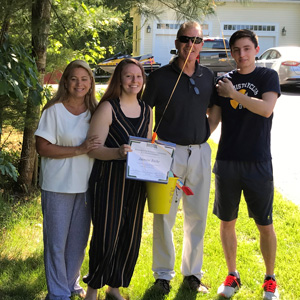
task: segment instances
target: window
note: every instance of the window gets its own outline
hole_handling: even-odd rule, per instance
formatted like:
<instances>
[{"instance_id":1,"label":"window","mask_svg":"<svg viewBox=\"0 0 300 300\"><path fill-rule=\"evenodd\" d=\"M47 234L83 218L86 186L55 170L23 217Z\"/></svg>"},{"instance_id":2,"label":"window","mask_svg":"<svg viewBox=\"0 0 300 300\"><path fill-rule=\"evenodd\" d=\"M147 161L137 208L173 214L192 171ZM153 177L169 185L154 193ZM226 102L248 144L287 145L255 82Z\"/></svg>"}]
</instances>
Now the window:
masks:
<instances>
[{"instance_id":1,"label":"window","mask_svg":"<svg viewBox=\"0 0 300 300\"><path fill-rule=\"evenodd\" d=\"M181 24L177 23L157 23L157 29L170 30L170 29L173 30L178 30ZM201 24L203 32L204 30L208 30L208 24Z\"/></svg>"},{"instance_id":2,"label":"window","mask_svg":"<svg viewBox=\"0 0 300 300\"><path fill-rule=\"evenodd\" d=\"M165 30L172 29L178 29L180 26L180 24L176 24L172 23L173 24L167 23L158 23L157 25L157 29L167 29Z\"/></svg>"},{"instance_id":3,"label":"window","mask_svg":"<svg viewBox=\"0 0 300 300\"><path fill-rule=\"evenodd\" d=\"M271 55L267 58L270 59L276 59L280 57L280 55L277 51L273 50L270 54Z\"/></svg>"},{"instance_id":4,"label":"window","mask_svg":"<svg viewBox=\"0 0 300 300\"><path fill-rule=\"evenodd\" d=\"M258 58L262 60L263 59L268 59L269 55L270 55L270 51L266 51L263 55L260 56L262 57Z\"/></svg>"},{"instance_id":5,"label":"window","mask_svg":"<svg viewBox=\"0 0 300 300\"><path fill-rule=\"evenodd\" d=\"M255 31L276 32L275 31L275 26L273 25L264 25L254 24L250 25L242 24L224 24L223 26L223 30L230 30L234 31L242 29L247 29Z\"/></svg>"}]
</instances>

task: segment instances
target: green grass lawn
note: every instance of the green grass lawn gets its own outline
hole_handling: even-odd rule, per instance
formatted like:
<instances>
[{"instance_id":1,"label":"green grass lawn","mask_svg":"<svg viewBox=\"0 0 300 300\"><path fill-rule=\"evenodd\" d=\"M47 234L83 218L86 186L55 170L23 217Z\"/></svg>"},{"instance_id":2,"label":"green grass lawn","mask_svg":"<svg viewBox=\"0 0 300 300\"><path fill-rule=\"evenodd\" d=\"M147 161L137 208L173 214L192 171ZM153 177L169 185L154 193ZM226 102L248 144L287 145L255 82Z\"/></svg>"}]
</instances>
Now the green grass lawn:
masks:
<instances>
[{"instance_id":1,"label":"green grass lawn","mask_svg":"<svg viewBox=\"0 0 300 300\"><path fill-rule=\"evenodd\" d=\"M39 195L32 201L16 205L0 199L0 300L34 300L43 299L46 294L46 286L43 265L42 222ZM122 291L123 296L132 300L155 300L164 299L168 300L219 299L216 294L218 287L227 275L226 265L223 255L219 234L219 221L212 213L214 194L214 177L212 177L212 183L204 248L203 282L211 288L208 295L198 295L183 289L180 268L182 247L183 215L181 208L178 212L176 224L174 228L174 238L177 256L175 268L176 276L171 282L172 288L170 294L164 298L154 294L151 288L154 281L151 268L152 260L152 214L145 210L142 241L140 254L130 286ZM278 247L276 265L276 273L281 299L289 300L300 299L300 288L298 284L300 265L300 230L299 207L276 193L274 201L274 223L278 240ZM237 225L238 247L237 265L241 276L242 288L232 299L262 299L262 284L264 276L264 266L259 247L259 235L253 220L248 218L245 202L242 201ZM87 254L82 269L83 276L88 270L88 256ZM214 160L217 145L210 141L213 150L212 161ZM104 290L99 290L99 299L105 299Z\"/></svg>"}]
</instances>

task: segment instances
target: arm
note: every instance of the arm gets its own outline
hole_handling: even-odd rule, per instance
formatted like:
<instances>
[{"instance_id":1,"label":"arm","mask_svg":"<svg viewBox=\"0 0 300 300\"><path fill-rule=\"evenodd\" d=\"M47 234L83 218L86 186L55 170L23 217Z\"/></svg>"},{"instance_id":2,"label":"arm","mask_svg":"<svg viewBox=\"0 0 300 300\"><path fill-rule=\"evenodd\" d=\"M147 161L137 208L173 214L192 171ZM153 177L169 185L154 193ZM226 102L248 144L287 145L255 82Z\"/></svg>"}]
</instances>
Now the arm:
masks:
<instances>
[{"instance_id":1,"label":"arm","mask_svg":"<svg viewBox=\"0 0 300 300\"><path fill-rule=\"evenodd\" d=\"M102 160L109 160L126 159L127 152L131 151L131 147L128 145L123 145L118 148L109 148L105 146L105 142L108 135L110 125L112 124L112 109L111 104L107 101L105 101L99 105L92 118L90 126L88 133L88 138L96 135L99 136L99 146L88 153L90 157Z\"/></svg>"},{"instance_id":2,"label":"arm","mask_svg":"<svg viewBox=\"0 0 300 300\"><path fill-rule=\"evenodd\" d=\"M215 129L216 129L218 125L221 120L221 108L219 106L215 105L214 105L210 108L208 108L207 112L209 125L210 127L210 131L212 134Z\"/></svg>"},{"instance_id":3,"label":"arm","mask_svg":"<svg viewBox=\"0 0 300 300\"><path fill-rule=\"evenodd\" d=\"M150 120L148 130L147 138L150 139L152 138L153 124L153 112L151 108L150 109Z\"/></svg>"},{"instance_id":4,"label":"arm","mask_svg":"<svg viewBox=\"0 0 300 300\"><path fill-rule=\"evenodd\" d=\"M56 145L51 143L47 140L39 136L36 136L36 149L39 155L45 157L51 158L58 159L68 158L84 154L86 154L90 151L97 148L99 143L97 136L92 136L86 139L81 145L77 146L64 146Z\"/></svg>"},{"instance_id":5,"label":"arm","mask_svg":"<svg viewBox=\"0 0 300 300\"><path fill-rule=\"evenodd\" d=\"M156 92L156 85L154 81L153 73L149 73L151 74L147 77L147 79L144 91L142 96L142 100L152 108L155 106Z\"/></svg>"},{"instance_id":6,"label":"arm","mask_svg":"<svg viewBox=\"0 0 300 300\"><path fill-rule=\"evenodd\" d=\"M220 96L230 98L236 101L241 104L250 111L254 113L262 116L267 118L271 116L277 100L278 96L277 92L267 92L262 95L262 99L247 96L235 90L233 85L231 81L227 78L223 78L223 80L219 80L217 86L217 91Z\"/></svg>"}]
</instances>

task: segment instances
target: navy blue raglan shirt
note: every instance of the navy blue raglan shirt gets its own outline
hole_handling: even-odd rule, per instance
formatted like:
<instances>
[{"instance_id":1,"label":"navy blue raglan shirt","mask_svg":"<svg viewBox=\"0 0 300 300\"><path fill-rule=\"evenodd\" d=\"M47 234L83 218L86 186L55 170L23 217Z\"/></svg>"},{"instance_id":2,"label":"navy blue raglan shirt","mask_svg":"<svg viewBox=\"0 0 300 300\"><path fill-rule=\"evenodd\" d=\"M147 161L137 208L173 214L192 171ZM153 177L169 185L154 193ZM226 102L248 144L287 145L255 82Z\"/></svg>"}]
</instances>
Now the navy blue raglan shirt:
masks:
<instances>
[{"instance_id":1,"label":"navy blue raglan shirt","mask_svg":"<svg viewBox=\"0 0 300 300\"><path fill-rule=\"evenodd\" d=\"M222 111L222 124L221 135L216 160L247 161L264 161L271 160L270 142L273 114L267 118L251 112L233 99L226 98L219 96L215 104L220 106ZM250 97L262 99L262 95L267 92L276 92L280 96L280 88L278 76L275 70L262 67L256 67L252 73L246 74L239 74L236 69L230 72L225 75L233 84L236 90Z\"/></svg>"}]
</instances>

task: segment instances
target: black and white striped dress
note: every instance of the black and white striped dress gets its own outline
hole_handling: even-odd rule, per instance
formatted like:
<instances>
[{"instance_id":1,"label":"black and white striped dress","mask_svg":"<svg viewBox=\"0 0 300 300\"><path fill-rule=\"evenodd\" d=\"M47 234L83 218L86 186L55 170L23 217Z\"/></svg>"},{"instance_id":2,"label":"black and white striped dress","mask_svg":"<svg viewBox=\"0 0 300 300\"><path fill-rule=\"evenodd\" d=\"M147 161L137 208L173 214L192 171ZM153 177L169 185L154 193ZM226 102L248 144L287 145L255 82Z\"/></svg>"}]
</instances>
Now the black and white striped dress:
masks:
<instances>
[{"instance_id":1,"label":"black and white striped dress","mask_svg":"<svg viewBox=\"0 0 300 300\"><path fill-rule=\"evenodd\" d=\"M144 182L140 181L125 179L125 172L126 160L115 160L107 161L95 160L89 183L92 208L93 233L90 245L89 258L89 274L84 278L84 282L95 289L108 285L112 287L127 287L130 282L138 256L140 245L142 229L142 220L146 196ZM127 118L121 110L119 99L110 101L112 108L112 123L105 143L106 147L115 148L128 143L129 136L147 137L148 128L150 119L150 111L149 106L142 101L138 101L141 107L141 114L139 118L133 119Z\"/></svg>"}]
</instances>

